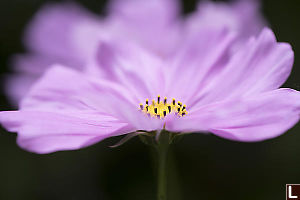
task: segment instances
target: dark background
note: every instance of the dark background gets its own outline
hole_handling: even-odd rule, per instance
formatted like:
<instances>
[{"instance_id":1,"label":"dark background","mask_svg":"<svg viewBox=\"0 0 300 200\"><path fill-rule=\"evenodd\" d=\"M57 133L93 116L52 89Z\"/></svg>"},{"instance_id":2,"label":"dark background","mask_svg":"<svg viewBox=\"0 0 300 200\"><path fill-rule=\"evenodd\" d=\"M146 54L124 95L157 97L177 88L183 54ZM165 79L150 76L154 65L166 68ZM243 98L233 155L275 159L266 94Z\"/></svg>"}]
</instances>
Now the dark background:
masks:
<instances>
[{"instance_id":1,"label":"dark background","mask_svg":"<svg viewBox=\"0 0 300 200\"><path fill-rule=\"evenodd\" d=\"M61 152L48 155L36 155L22 150L15 144L16 134L8 133L0 127L0 199L7 200L57 200L97 199L110 200L155 200L155 178L149 149L136 138L118 148L112 149L108 147L121 138L111 138L88 148L77 151ZM173 174L170 184L169 197L173 200L185 199L190 200L228 200L285 200L285 183L300 183L300 128L299 124L283 135L274 139L257 143L240 143L222 139L212 135L196 134L185 136L182 141L175 146L173 152L173 161L178 165L169 169L169 173ZM2 75L9 71L8 61L11 55L25 51L20 40L25 26L40 6L44 4L46 0L0 0L0 70ZM300 90L300 27L300 0L264 0L263 5L263 13L269 22L279 41L285 41L291 43L295 52L295 62L292 74L284 86ZM95 0L80 0L81 4L95 12L103 11L107 1ZM185 0L183 13L192 12L196 0ZM11 109L6 98L1 93L0 102L0 110Z\"/></svg>"}]
</instances>

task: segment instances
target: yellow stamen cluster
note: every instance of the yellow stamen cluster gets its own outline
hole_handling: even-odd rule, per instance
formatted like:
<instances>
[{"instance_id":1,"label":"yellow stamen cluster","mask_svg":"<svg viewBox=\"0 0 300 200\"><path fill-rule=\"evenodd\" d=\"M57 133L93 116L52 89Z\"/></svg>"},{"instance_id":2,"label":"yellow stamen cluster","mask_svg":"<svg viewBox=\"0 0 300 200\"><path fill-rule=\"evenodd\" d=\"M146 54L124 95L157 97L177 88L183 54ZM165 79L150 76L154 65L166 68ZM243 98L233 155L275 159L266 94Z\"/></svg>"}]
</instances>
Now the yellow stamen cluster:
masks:
<instances>
[{"instance_id":1,"label":"yellow stamen cluster","mask_svg":"<svg viewBox=\"0 0 300 200\"><path fill-rule=\"evenodd\" d=\"M146 114L151 117L155 117L159 119L163 119L167 115L171 113L173 113L178 116L181 117L187 115L186 106L187 105L183 105L179 100L176 104L176 100L173 98L171 102L172 103L168 103L166 96L162 101L160 95L158 95L157 100L158 101L152 100L151 104L147 98L145 104L145 105L141 103L140 102L139 109Z\"/></svg>"}]
</instances>

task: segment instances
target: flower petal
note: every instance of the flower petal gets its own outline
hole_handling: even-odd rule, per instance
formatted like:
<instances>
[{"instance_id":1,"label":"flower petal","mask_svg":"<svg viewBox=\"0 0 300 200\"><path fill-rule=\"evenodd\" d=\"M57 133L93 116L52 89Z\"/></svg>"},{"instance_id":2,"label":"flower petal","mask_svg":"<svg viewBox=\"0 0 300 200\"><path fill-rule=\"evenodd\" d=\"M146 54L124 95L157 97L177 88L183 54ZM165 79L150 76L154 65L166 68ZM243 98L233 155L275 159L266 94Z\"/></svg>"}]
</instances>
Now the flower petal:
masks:
<instances>
[{"instance_id":1,"label":"flower petal","mask_svg":"<svg viewBox=\"0 0 300 200\"><path fill-rule=\"evenodd\" d=\"M167 94L172 97L184 102L190 106L195 99L195 95L199 93L206 84L210 80L212 76L217 76L222 69L228 62L228 58L230 55L230 49L235 38L235 34L234 34L223 27L217 28L209 28L200 31L192 37L185 43L172 60L170 64L163 67L168 68L168 74L165 76L167 80Z\"/></svg>"},{"instance_id":2,"label":"flower petal","mask_svg":"<svg viewBox=\"0 0 300 200\"><path fill-rule=\"evenodd\" d=\"M8 131L18 132L17 143L23 148L29 151L41 154L64 150L74 150L88 146L98 142L106 138L127 133L130 129L126 123L122 123L111 116L99 113L87 113L73 112L71 113L65 112L65 114L52 112L38 111L7 111L5 112L0 112L0 122Z\"/></svg>"},{"instance_id":3,"label":"flower petal","mask_svg":"<svg viewBox=\"0 0 300 200\"><path fill-rule=\"evenodd\" d=\"M160 26L163 24L167 24L171 22L178 17L180 10L179 6L179 2L175 0L146 0L148 1L140 0L112 0L109 6L109 12L112 17L116 17L124 20L129 20L129 22L134 22L142 24L144 21L144 27L147 27L146 23L152 27ZM152 22L148 24L147 22Z\"/></svg>"},{"instance_id":4,"label":"flower petal","mask_svg":"<svg viewBox=\"0 0 300 200\"><path fill-rule=\"evenodd\" d=\"M185 131L198 131L211 132L221 137L233 140L252 142L250 141L259 141L279 136L296 124L299 120L300 114L300 92L290 89L279 89L273 91L267 92L257 95L236 99L222 101L206 105L190 113L189 115L179 119L166 126L168 130Z\"/></svg>"},{"instance_id":5,"label":"flower petal","mask_svg":"<svg viewBox=\"0 0 300 200\"><path fill-rule=\"evenodd\" d=\"M26 54L18 55L13 57L13 66L15 71L26 77L20 77L20 79L27 79L27 82L34 82L37 77L41 76L50 65L60 63L76 69L81 69L87 60L93 55L96 48L97 41L100 37L104 37L107 31L103 31L101 21L96 17L80 6L74 3L64 3L58 4L52 3L48 3L40 9L28 26L24 37L25 46L29 48L30 52ZM20 85L20 81L14 79L8 82L8 94L16 106L22 97L27 93L31 84L26 87ZM9 89L17 89L12 91Z\"/></svg>"},{"instance_id":6,"label":"flower petal","mask_svg":"<svg viewBox=\"0 0 300 200\"><path fill-rule=\"evenodd\" d=\"M161 59L145 49L137 45L125 42L116 42L108 41L106 42L101 42L98 49L96 63L91 63L87 68L87 73L98 76L101 76L126 87L131 94L137 99L136 105L145 101L146 98L155 98L164 91L164 80L167 75L167 70L163 64L162 58Z\"/></svg>"},{"instance_id":7,"label":"flower petal","mask_svg":"<svg viewBox=\"0 0 300 200\"><path fill-rule=\"evenodd\" d=\"M220 2L204 1L199 3L197 11L189 16L187 20L187 29L190 34L197 32L201 29L217 27L226 27L230 30L236 32L241 40L247 39L251 36L259 34L259 33L265 25L266 23L261 15L259 10L260 8L259 1L251 0L245 0L243 1L236 1L229 3Z\"/></svg>"},{"instance_id":8,"label":"flower petal","mask_svg":"<svg viewBox=\"0 0 300 200\"><path fill-rule=\"evenodd\" d=\"M42 55L24 54L20 54L22 55L17 55L13 57L13 61L12 65L16 73L13 75L7 75L5 82L5 89L6 93L10 99L12 104L17 107L20 101L27 93L34 82L54 63L67 63L67 66L71 66L75 69L79 69L81 67L77 63L67 59L55 58Z\"/></svg>"},{"instance_id":9,"label":"flower petal","mask_svg":"<svg viewBox=\"0 0 300 200\"><path fill-rule=\"evenodd\" d=\"M89 45L95 43L98 38L97 34L100 34L98 28L100 25L98 22L98 18L87 11L75 3L66 3L62 4L48 4L41 9L36 15L32 22L29 25L25 37L25 44L34 52L40 55L46 55L47 57L59 59L69 59L80 64L86 61L87 58L93 50L94 45Z\"/></svg>"},{"instance_id":10,"label":"flower petal","mask_svg":"<svg viewBox=\"0 0 300 200\"><path fill-rule=\"evenodd\" d=\"M78 72L69 68L57 65L48 70L42 78L33 86L31 90L21 103L21 110L36 111L48 111L60 113L79 111L93 111L107 113L121 121L129 124L137 130L153 130L163 126L156 120L150 120L139 111L139 103L129 90L123 85L96 77L88 76L83 73Z\"/></svg>"},{"instance_id":11,"label":"flower petal","mask_svg":"<svg viewBox=\"0 0 300 200\"><path fill-rule=\"evenodd\" d=\"M10 103L14 106L18 107L20 101L27 93L32 85L37 79L38 77L35 76L31 74L24 74L20 75L9 75L6 77L5 78L5 83L4 87L6 94L10 99Z\"/></svg>"},{"instance_id":12,"label":"flower petal","mask_svg":"<svg viewBox=\"0 0 300 200\"><path fill-rule=\"evenodd\" d=\"M113 0L109 10L110 16L109 23L114 24L115 32L120 32L128 38L130 38L134 41L138 41L138 43L143 45L160 55L164 56L168 55L174 51L175 46L180 38L179 33L180 29L177 25L178 21L175 20L179 17L179 6L177 0Z\"/></svg>"},{"instance_id":13,"label":"flower petal","mask_svg":"<svg viewBox=\"0 0 300 200\"><path fill-rule=\"evenodd\" d=\"M294 55L290 45L286 43L277 43L274 35L271 30L265 28L258 38L251 38L246 45L233 55L227 65L223 67L221 71L215 77L210 77L210 81L205 86L197 95L198 105L204 105L213 101L217 101L225 99L234 98L241 96L252 95L276 89L282 85L288 77L292 68Z\"/></svg>"}]
</instances>

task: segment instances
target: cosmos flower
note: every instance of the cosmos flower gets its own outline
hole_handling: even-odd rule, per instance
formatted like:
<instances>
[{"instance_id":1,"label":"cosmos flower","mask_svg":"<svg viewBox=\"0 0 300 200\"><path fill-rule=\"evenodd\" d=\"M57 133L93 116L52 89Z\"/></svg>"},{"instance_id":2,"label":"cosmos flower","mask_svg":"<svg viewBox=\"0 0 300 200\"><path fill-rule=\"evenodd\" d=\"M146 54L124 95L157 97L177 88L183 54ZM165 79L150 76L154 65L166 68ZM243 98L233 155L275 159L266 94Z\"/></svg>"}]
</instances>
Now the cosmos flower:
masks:
<instances>
[{"instance_id":1,"label":"cosmos flower","mask_svg":"<svg viewBox=\"0 0 300 200\"><path fill-rule=\"evenodd\" d=\"M83 72L61 65L52 66L33 87L21 103L19 111L6 111L0 112L0 122L7 130L18 133L17 143L23 148L29 151L39 153L48 153L63 150L70 150L82 148L96 143L109 137L131 133L158 132L164 130L177 134L196 132L201 133L212 133L218 136L232 140L249 142L265 140L278 136L296 124L299 120L300 108L300 92L285 88L279 88L285 81L290 74L293 62L293 51L288 43L278 43L272 31L266 28L256 37L252 37L236 51L232 52L231 48L238 37L225 27L220 29L210 28L200 31L176 53L173 59L165 59L138 45L121 41L111 41L99 42L96 57L88 64Z\"/></svg>"},{"instance_id":2,"label":"cosmos flower","mask_svg":"<svg viewBox=\"0 0 300 200\"><path fill-rule=\"evenodd\" d=\"M259 12L259 6L256 1L248 0L239 1L231 3L219 3L207 1L199 4L195 12L183 18L180 14L180 10L179 1L173 0L110 0L108 7L108 15L105 17L98 16L73 3L48 4L41 8L29 25L25 33L24 42L28 50L28 53L15 56L12 64L16 73L7 79L6 90L13 104L17 105L22 97L26 94L33 83L53 64L62 64L71 68L82 71L85 67L87 63L94 55L98 46L98 41L114 38L129 41L142 46L153 53L166 59L170 59L176 55L176 51L188 40L200 31L209 28L227 27L227 29L237 34L239 38L235 41L236 46L252 35L257 35L261 30L265 23Z\"/></svg>"}]
</instances>

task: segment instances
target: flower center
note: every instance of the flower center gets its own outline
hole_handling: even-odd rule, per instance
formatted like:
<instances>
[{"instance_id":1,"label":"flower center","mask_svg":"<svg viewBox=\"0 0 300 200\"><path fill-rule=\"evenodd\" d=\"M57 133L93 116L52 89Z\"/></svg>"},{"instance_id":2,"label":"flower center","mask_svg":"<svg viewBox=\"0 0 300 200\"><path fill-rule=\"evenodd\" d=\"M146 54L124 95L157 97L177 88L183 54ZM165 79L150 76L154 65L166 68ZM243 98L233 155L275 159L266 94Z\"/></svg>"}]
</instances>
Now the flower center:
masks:
<instances>
[{"instance_id":1,"label":"flower center","mask_svg":"<svg viewBox=\"0 0 300 200\"><path fill-rule=\"evenodd\" d=\"M176 102L177 101L173 98L170 104L169 102L168 104L167 97L164 98L162 102L161 99L160 95L158 95L157 100L156 102L153 98L151 105L150 103L149 105L149 100L147 99L146 98L145 105L141 103L139 105L139 109L144 113L151 117L155 117L159 119L163 119L167 115L171 113L173 113L179 117L183 117L183 116L187 115L186 106L187 105L183 105L180 101Z\"/></svg>"}]
</instances>

